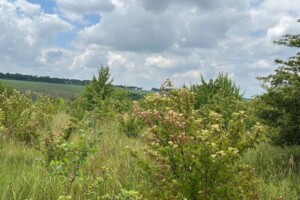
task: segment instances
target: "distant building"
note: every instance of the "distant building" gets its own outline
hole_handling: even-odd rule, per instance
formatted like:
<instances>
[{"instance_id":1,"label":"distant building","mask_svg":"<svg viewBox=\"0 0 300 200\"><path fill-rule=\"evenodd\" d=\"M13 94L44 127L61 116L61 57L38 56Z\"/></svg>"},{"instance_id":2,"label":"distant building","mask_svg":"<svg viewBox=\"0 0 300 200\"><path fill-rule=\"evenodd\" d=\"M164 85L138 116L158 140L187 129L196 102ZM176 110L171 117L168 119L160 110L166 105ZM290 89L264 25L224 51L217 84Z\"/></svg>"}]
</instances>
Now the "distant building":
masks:
<instances>
[{"instance_id":1,"label":"distant building","mask_svg":"<svg viewBox=\"0 0 300 200\"><path fill-rule=\"evenodd\" d=\"M154 92L161 92L162 90L157 88L152 88L151 91ZM168 91L167 92L171 89L168 88L165 88L164 91Z\"/></svg>"},{"instance_id":2,"label":"distant building","mask_svg":"<svg viewBox=\"0 0 300 200\"><path fill-rule=\"evenodd\" d=\"M142 87L129 86L119 85L114 85L117 87L125 89L134 90L138 91L142 91Z\"/></svg>"}]
</instances>

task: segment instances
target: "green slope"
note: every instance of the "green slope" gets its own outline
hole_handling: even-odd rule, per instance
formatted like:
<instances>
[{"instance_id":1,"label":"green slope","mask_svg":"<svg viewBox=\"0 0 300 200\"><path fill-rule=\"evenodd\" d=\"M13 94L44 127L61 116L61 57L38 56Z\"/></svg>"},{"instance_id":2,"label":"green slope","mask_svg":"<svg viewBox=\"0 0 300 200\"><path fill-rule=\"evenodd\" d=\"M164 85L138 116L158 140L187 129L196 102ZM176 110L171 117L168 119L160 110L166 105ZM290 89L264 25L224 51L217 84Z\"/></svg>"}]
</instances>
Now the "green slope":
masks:
<instances>
[{"instance_id":1,"label":"green slope","mask_svg":"<svg viewBox=\"0 0 300 200\"><path fill-rule=\"evenodd\" d=\"M14 80L8 80L0 79L0 81L4 82L5 84L22 92L24 92L27 90L29 90L33 92L37 92L54 97L71 98L76 97L83 89L85 87L80 85L62 84L47 83L39 82L24 81Z\"/></svg>"}]
</instances>

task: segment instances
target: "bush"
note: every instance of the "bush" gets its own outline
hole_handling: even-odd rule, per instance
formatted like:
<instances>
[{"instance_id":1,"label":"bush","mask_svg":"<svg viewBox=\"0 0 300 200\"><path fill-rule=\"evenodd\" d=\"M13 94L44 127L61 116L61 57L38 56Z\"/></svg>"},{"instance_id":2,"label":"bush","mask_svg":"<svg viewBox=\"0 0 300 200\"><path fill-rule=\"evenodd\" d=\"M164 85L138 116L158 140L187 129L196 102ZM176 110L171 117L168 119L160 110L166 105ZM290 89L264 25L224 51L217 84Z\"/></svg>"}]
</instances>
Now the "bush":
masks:
<instances>
[{"instance_id":1,"label":"bush","mask_svg":"<svg viewBox=\"0 0 300 200\"><path fill-rule=\"evenodd\" d=\"M143 126L144 128L142 121L136 117L131 113L127 114L126 114L121 117L120 118L120 128L121 132L123 132L126 136L130 138L134 138L138 136L142 132Z\"/></svg>"},{"instance_id":2,"label":"bush","mask_svg":"<svg viewBox=\"0 0 300 200\"><path fill-rule=\"evenodd\" d=\"M86 164L88 157L96 151L93 147L98 140L92 136L94 135L86 134L88 125L85 121L81 121L76 124L70 123L65 129L58 133L54 133L50 132L48 137L45 138L44 144L43 142L40 147L40 151L44 154L43 160L42 160L47 168L56 175L60 176L64 182L65 186L65 195L70 195L72 187L76 180L81 179L86 179L85 175L84 175L82 170L82 166Z\"/></svg>"},{"instance_id":3,"label":"bush","mask_svg":"<svg viewBox=\"0 0 300 200\"><path fill-rule=\"evenodd\" d=\"M51 98L37 94L34 95L29 92L22 94L14 89L13 94L9 95L5 90L0 96L0 107L3 112L3 116L2 122L5 129L6 134L10 137L15 138L27 144L31 144L38 141L40 135L42 130L47 126L51 117L55 110ZM35 100L33 101L33 97Z\"/></svg>"},{"instance_id":4,"label":"bush","mask_svg":"<svg viewBox=\"0 0 300 200\"><path fill-rule=\"evenodd\" d=\"M259 124L251 125L251 115L242 110L232 113L232 118L225 124L224 116L209 109L205 108L198 110L194 110L195 98L194 94L186 88L174 89L168 80L163 88L170 87L170 89L160 94L151 94L146 96L144 108L142 108L136 103L134 107L134 113L138 117L149 127L149 134L144 135L149 146L144 152L152 159L154 167L149 166L155 176L155 179L161 187L161 198L170 199L256 199L256 181L254 172L252 168L246 165L240 165L236 162L247 149L251 148L263 138L264 127Z\"/></svg>"}]
</instances>

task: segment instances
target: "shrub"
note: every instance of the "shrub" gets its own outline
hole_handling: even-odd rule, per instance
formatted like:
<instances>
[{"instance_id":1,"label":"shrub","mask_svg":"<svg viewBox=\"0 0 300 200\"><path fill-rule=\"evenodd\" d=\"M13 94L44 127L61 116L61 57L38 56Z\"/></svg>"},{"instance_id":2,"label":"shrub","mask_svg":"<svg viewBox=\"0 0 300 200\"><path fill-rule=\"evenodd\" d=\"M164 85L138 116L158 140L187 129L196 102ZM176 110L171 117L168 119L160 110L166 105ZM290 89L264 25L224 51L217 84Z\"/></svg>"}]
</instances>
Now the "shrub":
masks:
<instances>
[{"instance_id":1,"label":"shrub","mask_svg":"<svg viewBox=\"0 0 300 200\"><path fill-rule=\"evenodd\" d=\"M49 133L49 136L45 140L40 149L44 155L44 159L43 159L45 166L49 168L51 172L58 176L62 177L65 184L65 195L70 195L71 190L73 185L78 178L86 178L82 170L82 166L86 165L87 159L95 150L93 147L97 141L97 139L86 133L88 124L82 121L75 124L71 123L60 133L52 134L54 133Z\"/></svg>"},{"instance_id":2,"label":"shrub","mask_svg":"<svg viewBox=\"0 0 300 200\"><path fill-rule=\"evenodd\" d=\"M154 167L149 166L155 176L155 180L161 185L161 198L172 199L180 199L184 198L193 199L256 199L256 181L254 171L248 166L235 163L247 149L251 148L263 138L264 127L259 124L251 125L251 115L242 110L232 113L232 118L225 124L224 116L209 109L205 108L198 110L194 110L195 98L194 94L188 88L174 89L171 82L167 81L162 88L170 87L170 89L160 94L150 94L145 97L144 108L135 103L134 108L135 115L141 119L149 129L149 134L144 135L149 147L145 149L145 153L152 159Z\"/></svg>"},{"instance_id":3,"label":"shrub","mask_svg":"<svg viewBox=\"0 0 300 200\"><path fill-rule=\"evenodd\" d=\"M142 121L135 116L131 113L129 113L120 117L120 128L121 132L123 132L126 136L130 138L134 138L138 136L141 132L144 126L143 125Z\"/></svg>"},{"instance_id":4,"label":"shrub","mask_svg":"<svg viewBox=\"0 0 300 200\"><path fill-rule=\"evenodd\" d=\"M55 110L51 98L37 94L35 94L35 97L29 92L22 94L14 89L13 94L9 95L6 91L0 94L0 107L3 111L4 116L2 122L6 130L6 134L10 137L15 138L26 143L27 144L31 144L37 141L39 137L41 132L47 125L51 117ZM32 101L33 96L36 100Z\"/></svg>"}]
</instances>

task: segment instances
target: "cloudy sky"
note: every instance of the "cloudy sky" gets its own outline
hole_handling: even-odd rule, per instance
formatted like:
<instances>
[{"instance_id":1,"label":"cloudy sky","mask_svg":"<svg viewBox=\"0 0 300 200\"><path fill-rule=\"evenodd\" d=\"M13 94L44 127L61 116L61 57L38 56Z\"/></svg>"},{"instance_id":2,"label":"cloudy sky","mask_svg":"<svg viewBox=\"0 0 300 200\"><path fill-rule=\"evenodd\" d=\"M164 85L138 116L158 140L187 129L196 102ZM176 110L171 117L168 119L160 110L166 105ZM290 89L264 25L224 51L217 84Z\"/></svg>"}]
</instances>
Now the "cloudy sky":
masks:
<instances>
[{"instance_id":1,"label":"cloudy sky","mask_svg":"<svg viewBox=\"0 0 300 200\"><path fill-rule=\"evenodd\" d=\"M272 73L276 67L274 63L274 58L285 58L294 54L296 50L274 45L273 41L288 33L300 33L300 24L296 23L300 16L300 0L147 0L16 0L0 0L0 71L5 72L82 79L90 79L97 70L101 64L111 66L111 74L114 78L114 84L122 84L139 86L148 89L159 86L167 78L173 80L176 86L193 83L200 83L200 73L207 79L215 77L221 72L227 73L240 87L247 98L262 92L259 81L255 77Z\"/></svg>"}]
</instances>

